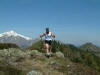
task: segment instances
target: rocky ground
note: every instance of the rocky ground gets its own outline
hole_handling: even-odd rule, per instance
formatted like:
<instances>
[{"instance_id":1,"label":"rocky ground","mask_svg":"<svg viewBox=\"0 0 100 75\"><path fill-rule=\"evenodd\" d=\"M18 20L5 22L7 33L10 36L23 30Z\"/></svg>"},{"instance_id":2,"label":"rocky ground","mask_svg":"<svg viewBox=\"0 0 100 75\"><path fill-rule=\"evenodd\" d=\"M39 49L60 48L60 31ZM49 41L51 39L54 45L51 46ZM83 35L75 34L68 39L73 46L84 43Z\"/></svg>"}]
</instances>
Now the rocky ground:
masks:
<instances>
[{"instance_id":1,"label":"rocky ground","mask_svg":"<svg viewBox=\"0 0 100 75\"><path fill-rule=\"evenodd\" d=\"M45 57L45 54L43 53L41 53L36 50L24 50L11 48L9 49L0 50L0 75L100 75L100 73L93 69L89 67L82 64L76 63L71 62L70 60L64 57L63 53L59 52L56 52L54 55L52 52L52 56L49 58Z\"/></svg>"}]
</instances>

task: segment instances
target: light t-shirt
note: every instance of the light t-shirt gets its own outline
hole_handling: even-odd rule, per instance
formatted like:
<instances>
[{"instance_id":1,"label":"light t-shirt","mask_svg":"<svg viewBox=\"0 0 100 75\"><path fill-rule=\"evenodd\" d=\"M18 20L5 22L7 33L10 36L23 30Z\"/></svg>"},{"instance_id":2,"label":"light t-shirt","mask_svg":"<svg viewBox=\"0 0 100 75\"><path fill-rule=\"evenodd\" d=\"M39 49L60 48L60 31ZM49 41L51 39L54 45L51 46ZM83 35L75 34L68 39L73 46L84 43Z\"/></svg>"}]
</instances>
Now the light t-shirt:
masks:
<instances>
[{"instance_id":1,"label":"light t-shirt","mask_svg":"<svg viewBox=\"0 0 100 75\"><path fill-rule=\"evenodd\" d=\"M51 38L52 33L50 31L49 34L46 34L45 32L45 40L52 40L52 36Z\"/></svg>"}]
</instances>

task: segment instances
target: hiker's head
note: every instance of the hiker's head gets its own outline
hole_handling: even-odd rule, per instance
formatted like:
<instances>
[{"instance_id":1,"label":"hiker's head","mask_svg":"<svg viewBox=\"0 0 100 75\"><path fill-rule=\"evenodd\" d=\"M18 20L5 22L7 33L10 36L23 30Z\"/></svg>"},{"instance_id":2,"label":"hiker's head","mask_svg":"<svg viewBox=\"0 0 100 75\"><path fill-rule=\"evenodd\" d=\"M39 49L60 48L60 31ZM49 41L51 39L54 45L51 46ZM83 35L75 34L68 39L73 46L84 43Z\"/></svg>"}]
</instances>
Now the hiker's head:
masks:
<instances>
[{"instance_id":1,"label":"hiker's head","mask_svg":"<svg viewBox=\"0 0 100 75\"><path fill-rule=\"evenodd\" d=\"M48 35L49 32L49 28L46 28L46 32Z\"/></svg>"}]
</instances>

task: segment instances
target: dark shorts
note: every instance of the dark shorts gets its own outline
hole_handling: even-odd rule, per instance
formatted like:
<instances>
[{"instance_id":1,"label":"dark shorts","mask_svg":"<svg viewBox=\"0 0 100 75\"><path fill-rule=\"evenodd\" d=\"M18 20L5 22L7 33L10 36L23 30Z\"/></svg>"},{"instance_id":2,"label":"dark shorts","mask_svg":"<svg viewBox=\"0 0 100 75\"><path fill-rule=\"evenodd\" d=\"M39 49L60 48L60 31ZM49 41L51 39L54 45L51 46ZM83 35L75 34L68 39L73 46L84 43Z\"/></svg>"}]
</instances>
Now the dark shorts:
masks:
<instances>
[{"instance_id":1,"label":"dark shorts","mask_svg":"<svg viewBox=\"0 0 100 75\"><path fill-rule=\"evenodd\" d=\"M45 40L45 44L46 43L50 45L52 44L52 40Z\"/></svg>"}]
</instances>

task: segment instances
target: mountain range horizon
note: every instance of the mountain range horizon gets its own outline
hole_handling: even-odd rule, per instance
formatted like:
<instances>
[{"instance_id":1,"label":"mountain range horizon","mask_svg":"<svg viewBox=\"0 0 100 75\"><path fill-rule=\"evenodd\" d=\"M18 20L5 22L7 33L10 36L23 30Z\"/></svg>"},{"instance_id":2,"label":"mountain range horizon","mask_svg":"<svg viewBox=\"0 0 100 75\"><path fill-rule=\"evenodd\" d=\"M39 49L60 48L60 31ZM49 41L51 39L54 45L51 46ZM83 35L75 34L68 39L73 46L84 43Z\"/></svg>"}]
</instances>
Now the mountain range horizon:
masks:
<instances>
[{"instance_id":1,"label":"mountain range horizon","mask_svg":"<svg viewBox=\"0 0 100 75\"><path fill-rule=\"evenodd\" d=\"M19 36L27 40L39 40L39 38L35 38L34 36L34 38L28 37L16 32L17 31L11 30L7 32L0 33L0 37L1 39L4 35L11 36L15 36L13 37ZM100 45L96 44L93 42L88 41L82 44L76 44L78 43L72 45L78 46L77 47L87 43L91 43L96 45L96 46L100 47ZM73 44L71 43L64 43L67 44ZM60 41L60 40L59 39L59 41ZM0 40L0 42L1 42L1 41ZM61 40L61 42L62 42L62 41Z\"/></svg>"}]
</instances>

